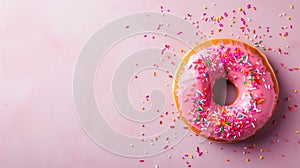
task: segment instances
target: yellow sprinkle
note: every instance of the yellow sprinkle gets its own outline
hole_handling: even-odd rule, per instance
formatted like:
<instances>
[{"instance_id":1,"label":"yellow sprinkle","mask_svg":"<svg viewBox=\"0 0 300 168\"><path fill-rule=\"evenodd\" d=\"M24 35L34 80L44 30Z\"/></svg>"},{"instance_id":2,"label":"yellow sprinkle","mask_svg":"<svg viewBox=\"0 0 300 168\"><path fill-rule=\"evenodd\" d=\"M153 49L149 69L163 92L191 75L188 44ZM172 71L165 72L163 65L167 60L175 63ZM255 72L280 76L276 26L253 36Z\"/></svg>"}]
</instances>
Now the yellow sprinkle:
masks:
<instances>
[{"instance_id":1,"label":"yellow sprinkle","mask_svg":"<svg viewBox=\"0 0 300 168\"><path fill-rule=\"evenodd\" d=\"M182 53L185 51L182 49L178 50Z\"/></svg>"},{"instance_id":2,"label":"yellow sprinkle","mask_svg":"<svg viewBox=\"0 0 300 168\"><path fill-rule=\"evenodd\" d=\"M294 7L291 3L290 5L290 9L294 9Z\"/></svg>"},{"instance_id":3,"label":"yellow sprinkle","mask_svg":"<svg viewBox=\"0 0 300 168\"><path fill-rule=\"evenodd\" d=\"M295 93L299 92L295 89L292 91Z\"/></svg>"},{"instance_id":4,"label":"yellow sprinkle","mask_svg":"<svg viewBox=\"0 0 300 168\"><path fill-rule=\"evenodd\" d=\"M145 110L145 107L141 107L141 110Z\"/></svg>"},{"instance_id":5,"label":"yellow sprinkle","mask_svg":"<svg viewBox=\"0 0 300 168\"><path fill-rule=\"evenodd\" d=\"M234 20L231 21L234 25L235 21Z\"/></svg>"},{"instance_id":6,"label":"yellow sprinkle","mask_svg":"<svg viewBox=\"0 0 300 168\"><path fill-rule=\"evenodd\" d=\"M193 159L193 155L191 154L190 153L189 158Z\"/></svg>"},{"instance_id":7,"label":"yellow sprinkle","mask_svg":"<svg viewBox=\"0 0 300 168\"><path fill-rule=\"evenodd\" d=\"M294 132L295 134L299 134L300 132L299 130L295 130Z\"/></svg>"},{"instance_id":8,"label":"yellow sprinkle","mask_svg":"<svg viewBox=\"0 0 300 168\"><path fill-rule=\"evenodd\" d=\"M223 30L221 29L217 29L217 32L221 32Z\"/></svg>"},{"instance_id":9,"label":"yellow sprinkle","mask_svg":"<svg viewBox=\"0 0 300 168\"><path fill-rule=\"evenodd\" d=\"M258 151L262 152L265 150L261 149Z\"/></svg>"},{"instance_id":10,"label":"yellow sprinkle","mask_svg":"<svg viewBox=\"0 0 300 168\"><path fill-rule=\"evenodd\" d=\"M154 77L158 75L157 74L155 71L153 74Z\"/></svg>"},{"instance_id":11,"label":"yellow sprinkle","mask_svg":"<svg viewBox=\"0 0 300 168\"><path fill-rule=\"evenodd\" d=\"M251 159L246 159L246 162L249 162L250 160Z\"/></svg>"},{"instance_id":12,"label":"yellow sprinkle","mask_svg":"<svg viewBox=\"0 0 300 168\"><path fill-rule=\"evenodd\" d=\"M249 35L247 33L246 35L246 39L249 39Z\"/></svg>"},{"instance_id":13,"label":"yellow sprinkle","mask_svg":"<svg viewBox=\"0 0 300 168\"><path fill-rule=\"evenodd\" d=\"M242 11L242 8L238 8L238 11Z\"/></svg>"},{"instance_id":14,"label":"yellow sprinkle","mask_svg":"<svg viewBox=\"0 0 300 168\"><path fill-rule=\"evenodd\" d=\"M289 20L291 20L291 17L289 16L286 18Z\"/></svg>"},{"instance_id":15,"label":"yellow sprinkle","mask_svg":"<svg viewBox=\"0 0 300 168\"><path fill-rule=\"evenodd\" d=\"M205 11L207 8L207 6L202 7L204 8Z\"/></svg>"},{"instance_id":16,"label":"yellow sprinkle","mask_svg":"<svg viewBox=\"0 0 300 168\"><path fill-rule=\"evenodd\" d=\"M261 159L265 158L261 155L258 157Z\"/></svg>"}]
</instances>

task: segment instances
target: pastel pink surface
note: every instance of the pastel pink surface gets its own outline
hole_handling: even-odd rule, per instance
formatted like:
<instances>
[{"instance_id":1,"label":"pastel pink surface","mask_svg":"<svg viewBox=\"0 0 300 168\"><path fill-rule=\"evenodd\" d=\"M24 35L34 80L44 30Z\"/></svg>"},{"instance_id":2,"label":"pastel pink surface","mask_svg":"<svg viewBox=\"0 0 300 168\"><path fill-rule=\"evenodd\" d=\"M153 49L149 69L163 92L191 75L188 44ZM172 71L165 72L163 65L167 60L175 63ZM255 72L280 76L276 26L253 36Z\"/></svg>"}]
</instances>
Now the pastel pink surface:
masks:
<instances>
[{"instance_id":1,"label":"pastel pink surface","mask_svg":"<svg viewBox=\"0 0 300 168\"><path fill-rule=\"evenodd\" d=\"M145 167L153 167L156 163L160 168L167 167L183 167L187 165L181 158L183 154L188 153L195 155L195 147L199 146L201 151L208 150L200 157L196 156L188 161L195 167L297 167L300 163L299 157L300 147L299 143L300 134L295 134L295 130L300 129L298 104L300 99L299 92L295 94L294 89L299 90L299 71L290 71L280 65L281 61L288 67L300 67L300 61L298 57L300 41L299 23L300 19L298 15L300 6L299 0L294 0L290 2L269 0L263 1L253 0L249 2L229 0L230 1L215 0L216 7L208 0L187 2L186 0L179 0L175 2L170 0L163 0L141 1L137 0L87 1L80 0L50 1L40 1L36 0L26 1L16 0L6 1L0 0L0 136L0 167ZM73 98L72 87L72 82L75 65L81 50L88 40L98 29L119 17L130 14L143 11L160 11L160 4L174 14L182 17L189 13L195 16L201 16L204 11L203 6L208 6L205 12L216 16L240 7L245 9L248 2L257 7L257 11L247 14L254 21L249 23L254 27L260 26L269 26L273 37L264 39L264 44L276 49L281 48L287 49L290 55L280 55L271 51L264 51L277 74L280 90L279 104L272 119L255 138L244 142L234 144L200 143L198 138L192 134L185 137L174 149L159 155L146 158L144 163L140 163L137 158L120 157L103 149L93 142L84 132L76 115ZM215 33L214 37L231 37L229 33L234 33L234 37L240 36L241 40L245 40L237 25L232 28L227 26L219 33ZM294 25L288 37L284 38L278 36L281 25ZM208 34L217 27L209 23L203 23L201 29ZM292 11L289 7L290 3L296 6ZM282 13L286 12L287 16L278 17ZM291 113L288 107L295 109ZM265 159L258 159L261 154ZM245 159L251 159L246 164ZM291 16L290 21L285 18ZM259 152L259 148L265 151Z\"/></svg>"}]
</instances>

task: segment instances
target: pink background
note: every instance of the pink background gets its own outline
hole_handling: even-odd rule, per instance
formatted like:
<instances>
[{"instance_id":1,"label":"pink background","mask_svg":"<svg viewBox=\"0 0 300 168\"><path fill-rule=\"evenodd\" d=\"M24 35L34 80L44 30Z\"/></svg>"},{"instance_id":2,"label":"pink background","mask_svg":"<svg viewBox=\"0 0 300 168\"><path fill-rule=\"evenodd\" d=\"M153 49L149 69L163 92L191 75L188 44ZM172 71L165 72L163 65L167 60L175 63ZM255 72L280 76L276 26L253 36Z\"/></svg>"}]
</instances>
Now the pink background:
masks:
<instances>
[{"instance_id":1,"label":"pink background","mask_svg":"<svg viewBox=\"0 0 300 168\"><path fill-rule=\"evenodd\" d=\"M27 1L15 0L0 0L0 7L0 167L153 167L157 164L160 168L169 167L187 167L186 160L194 167L298 167L300 163L300 134L296 132L300 127L299 93L293 90L299 90L299 70L290 71L288 68L300 67L298 55L300 51L299 12L300 4L298 0L288 1L254 0L256 1L215 0L215 7L210 0L199 1L185 0L153 0L149 1L131 0L108 0L102 1L98 0L86 1L81 0L47 1L31 0ZM281 54L271 51L264 51L277 74L280 87L280 97L276 113L264 129L253 139L236 144L198 143L199 138L192 134L188 135L173 149L159 155L143 158L146 162L140 163L138 158L128 158L116 155L106 151L93 142L83 131L77 118L73 100L72 85L73 71L81 50L88 40L98 29L119 17L143 11L160 11L161 4L165 9L170 9L173 14L183 17L190 13L194 18L199 20L204 11L203 6L207 6L206 14L215 16L222 15L225 10L231 15L231 10L241 8L248 12L245 18L251 17L252 21L248 24L260 34L272 35L272 38L263 38L263 44L267 47L274 49L280 48L290 54L287 55ZM231 37L229 33L233 33L233 39L238 37L252 44L241 32L238 23L231 28L225 23L221 33L216 33L211 37ZM202 29L205 33L210 34L211 29L216 30L219 26L203 22ZM197 145L204 154L198 158L195 151ZM257 10L246 10L246 3L251 3ZM193 159L189 158L183 160L182 156L187 153L195 155ZM277 33L289 31L288 37L280 37ZM293 25L292 29L281 30L280 26L288 26ZM266 27L270 27L270 33L265 33ZM294 4L294 10L290 9L290 4ZM278 17L285 12L286 16ZM287 68L283 67L280 63L284 64ZM286 19L291 15L291 20ZM257 26L263 26L259 30ZM263 152L258 151L263 148ZM264 158L260 159L261 154Z\"/></svg>"}]
</instances>

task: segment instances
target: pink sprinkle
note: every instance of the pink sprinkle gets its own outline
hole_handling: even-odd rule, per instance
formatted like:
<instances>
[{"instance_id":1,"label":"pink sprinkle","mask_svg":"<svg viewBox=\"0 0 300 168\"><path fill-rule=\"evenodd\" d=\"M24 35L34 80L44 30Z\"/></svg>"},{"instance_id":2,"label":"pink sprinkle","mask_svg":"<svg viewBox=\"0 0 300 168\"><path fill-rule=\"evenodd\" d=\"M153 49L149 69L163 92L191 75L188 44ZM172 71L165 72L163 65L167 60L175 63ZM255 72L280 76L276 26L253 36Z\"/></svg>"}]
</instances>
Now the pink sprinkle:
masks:
<instances>
[{"instance_id":1,"label":"pink sprinkle","mask_svg":"<svg viewBox=\"0 0 300 168\"><path fill-rule=\"evenodd\" d=\"M183 31L179 31L181 32L177 32L177 35L179 35L183 33Z\"/></svg>"},{"instance_id":2,"label":"pink sprinkle","mask_svg":"<svg viewBox=\"0 0 300 168\"><path fill-rule=\"evenodd\" d=\"M192 17L192 15L188 13L187 15L188 17Z\"/></svg>"},{"instance_id":3,"label":"pink sprinkle","mask_svg":"<svg viewBox=\"0 0 300 168\"><path fill-rule=\"evenodd\" d=\"M221 27L223 27L223 24L221 23L218 25Z\"/></svg>"},{"instance_id":4,"label":"pink sprinkle","mask_svg":"<svg viewBox=\"0 0 300 168\"><path fill-rule=\"evenodd\" d=\"M281 53L283 51L279 48L278 47L278 52Z\"/></svg>"},{"instance_id":5,"label":"pink sprinkle","mask_svg":"<svg viewBox=\"0 0 300 168\"><path fill-rule=\"evenodd\" d=\"M129 25L126 25L125 28L129 28Z\"/></svg>"},{"instance_id":6,"label":"pink sprinkle","mask_svg":"<svg viewBox=\"0 0 300 168\"><path fill-rule=\"evenodd\" d=\"M144 162L144 160L142 159L140 160L138 161L140 162Z\"/></svg>"},{"instance_id":7,"label":"pink sprinkle","mask_svg":"<svg viewBox=\"0 0 300 168\"><path fill-rule=\"evenodd\" d=\"M288 68L289 71L293 71L295 69L291 68Z\"/></svg>"},{"instance_id":8,"label":"pink sprinkle","mask_svg":"<svg viewBox=\"0 0 300 168\"><path fill-rule=\"evenodd\" d=\"M228 13L226 12L224 12L224 16L227 17L228 17Z\"/></svg>"},{"instance_id":9,"label":"pink sprinkle","mask_svg":"<svg viewBox=\"0 0 300 168\"><path fill-rule=\"evenodd\" d=\"M246 8L247 6L247 9L249 9L251 8L251 4L247 4Z\"/></svg>"}]
</instances>

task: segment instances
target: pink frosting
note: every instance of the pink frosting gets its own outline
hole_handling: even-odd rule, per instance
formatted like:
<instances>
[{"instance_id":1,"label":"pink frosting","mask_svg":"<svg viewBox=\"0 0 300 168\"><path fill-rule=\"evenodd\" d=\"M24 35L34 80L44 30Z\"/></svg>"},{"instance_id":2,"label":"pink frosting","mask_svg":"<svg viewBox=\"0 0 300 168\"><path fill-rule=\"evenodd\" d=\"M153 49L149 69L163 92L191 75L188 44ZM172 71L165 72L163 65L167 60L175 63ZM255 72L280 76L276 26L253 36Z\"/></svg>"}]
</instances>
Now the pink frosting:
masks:
<instances>
[{"instance_id":1,"label":"pink frosting","mask_svg":"<svg viewBox=\"0 0 300 168\"><path fill-rule=\"evenodd\" d=\"M210 137L216 140L235 141L239 141L247 138L252 135L264 125L272 115L273 109L276 102L276 94L273 88L274 84L270 73L263 63L261 57L249 51L245 48L243 43L236 43L226 44L220 43L204 49L199 50L197 54L192 55L182 71L178 71L180 74L177 85L178 89L176 91L182 115L200 134L206 137ZM224 77L232 82L238 90L238 95L236 99L232 104L224 106L215 103L212 97L212 89L216 80L221 77Z\"/></svg>"}]
</instances>

